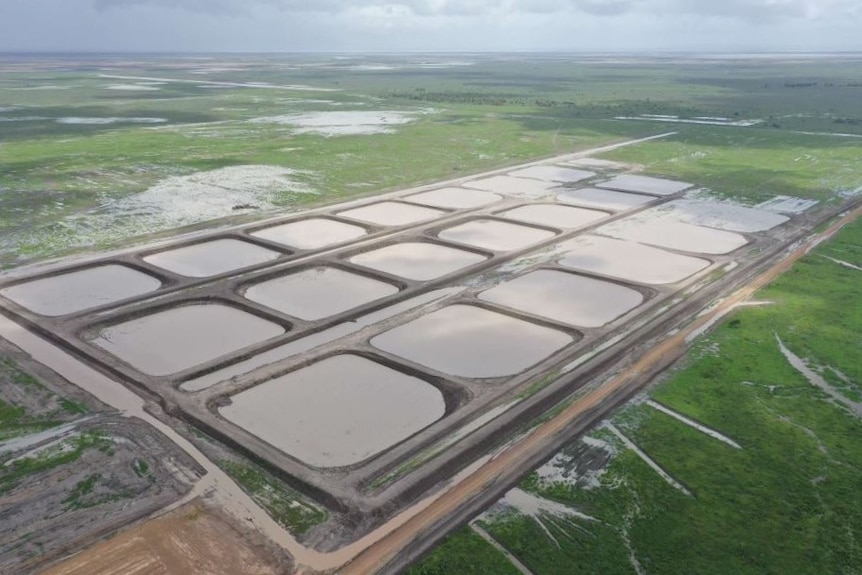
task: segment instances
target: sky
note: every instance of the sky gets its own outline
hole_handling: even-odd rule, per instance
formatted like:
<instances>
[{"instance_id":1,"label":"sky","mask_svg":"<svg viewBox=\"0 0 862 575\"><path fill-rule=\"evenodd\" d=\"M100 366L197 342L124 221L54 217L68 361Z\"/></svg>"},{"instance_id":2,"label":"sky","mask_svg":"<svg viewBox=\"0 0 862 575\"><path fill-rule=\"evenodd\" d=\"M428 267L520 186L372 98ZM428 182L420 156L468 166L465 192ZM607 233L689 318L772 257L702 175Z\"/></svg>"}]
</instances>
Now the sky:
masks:
<instances>
[{"instance_id":1,"label":"sky","mask_svg":"<svg viewBox=\"0 0 862 575\"><path fill-rule=\"evenodd\" d=\"M639 52L654 51L765 52L802 51L862 51L862 0L0 0L0 51L115 52L287 52L520 51Z\"/></svg>"}]
</instances>

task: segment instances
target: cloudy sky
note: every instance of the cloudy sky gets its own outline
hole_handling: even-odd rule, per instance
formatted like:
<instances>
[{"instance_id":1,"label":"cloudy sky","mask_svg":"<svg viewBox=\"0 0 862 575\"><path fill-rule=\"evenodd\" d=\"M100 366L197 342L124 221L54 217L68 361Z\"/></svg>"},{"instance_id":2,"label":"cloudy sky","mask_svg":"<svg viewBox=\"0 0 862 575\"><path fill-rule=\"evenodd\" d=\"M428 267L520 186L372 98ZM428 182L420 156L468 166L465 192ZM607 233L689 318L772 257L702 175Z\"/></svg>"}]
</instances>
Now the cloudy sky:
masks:
<instances>
[{"instance_id":1,"label":"cloudy sky","mask_svg":"<svg viewBox=\"0 0 862 575\"><path fill-rule=\"evenodd\" d=\"M0 51L336 51L656 51L675 50L698 51L862 51L862 0L0 0Z\"/></svg>"}]
</instances>

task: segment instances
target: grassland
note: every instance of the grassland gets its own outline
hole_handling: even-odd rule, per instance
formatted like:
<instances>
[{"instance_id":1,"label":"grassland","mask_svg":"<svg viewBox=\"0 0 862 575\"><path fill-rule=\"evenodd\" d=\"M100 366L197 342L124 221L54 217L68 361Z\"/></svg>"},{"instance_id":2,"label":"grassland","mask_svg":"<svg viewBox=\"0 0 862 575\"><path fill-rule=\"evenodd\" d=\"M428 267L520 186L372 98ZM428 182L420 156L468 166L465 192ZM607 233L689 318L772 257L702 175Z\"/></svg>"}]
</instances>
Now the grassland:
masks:
<instances>
[{"instance_id":1,"label":"grassland","mask_svg":"<svg viewBox=\"0 0 862 575\"><path fill-rule=\"evenodd\" d=\"M754 200L780 193L819 197L862 185L848 167L858 155L862 138L798 134L805 131L862 135L858 106L862 61L851 56L829 60L779 59L754 60L603 58L540 55L470 56L468 66L453 65L451 57L371 56L347 61L314 55L225 59L211 63L215 70L192 60L181 65L170 59L0 57L0 268L82 250L127 244L131 237L164 231L171 225L148 222L102 231L92 216L169 178L231 166L274 165L295 170L294 178L313 193L298 194L289 189L269 197L268 209L287 209L423 183L632 137L679 129L675 139L617 154L657 172L702 180L724 194ZM248 121L287 114L378 110L414 114L414 122L396 127L395 133L330 137L300 133L290 126ZM758 128L709 127L615 120L618 115L663 114L763 119ZM68 123L69 118L116 118L114 123ZM118 220L133 220L138 214L116 213ZM153 124L127 122L143 118L163 120ZM301 91L283 89L298 84L312 87ZM389 66L369 71L363 64ZM168 78L160 83L134 78ZM193 82L231 82L227 86Z\"/></svg>"},{"instance_id":2,"label":"grassland","mask_svg":"<svg viewBox=\"0 0 862 575\"><path fill-rule=\"evenodd\" d=\"M775 335L851 401L857 401L862 387L862 310L848 302L858 301L859 270L835 263L835 259L859 266L862 224L859 220L798 263L755 297L772 304L737 309L714 333L699 340L687 360L650 391L651 398L731 438L742 447L737 450L639 401L614 416L613 423L669 474L691 492L689 496L671 486L604 428L590 435L607 443L614 456L598 477L598 485L576 487L574 477L550 479L534 472L520 488L590 516L595 520L514 512L482 516L483 527L536 575L563 573L749 573L754 574L859 573L862 567L858 544L862 531L862 501L857 484L862 468L862 420L845 405L833 400L792 367L779 348ZM473 572L496 573L490 559L460 553L457 546L443 544L410 573L433 573L434 565L447 564L453 573L469 567Z\"/></svg>"}]
</instances>

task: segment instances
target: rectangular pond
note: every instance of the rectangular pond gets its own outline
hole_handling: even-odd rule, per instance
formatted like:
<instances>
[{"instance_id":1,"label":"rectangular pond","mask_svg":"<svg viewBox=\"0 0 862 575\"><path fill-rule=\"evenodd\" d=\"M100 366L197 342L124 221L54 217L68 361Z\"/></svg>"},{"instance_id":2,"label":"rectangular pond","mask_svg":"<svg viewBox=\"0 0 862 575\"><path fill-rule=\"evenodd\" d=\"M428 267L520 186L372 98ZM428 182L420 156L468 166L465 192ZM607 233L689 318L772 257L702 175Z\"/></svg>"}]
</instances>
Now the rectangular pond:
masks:
<instances>
[{"instance_id":1,"label":"rectangular pond","mask_svg":"<svg viewBox=\"0 0 862 575\"><path fill-rule=\"evenodd\" d=\"M615 177L608 181L598 184L597 187L629 192L649 194L651 195L662 196L672 195L693 187L693 184L678 181L633 174L624 174Z\"/></svg>"},{"instance_id":2,"label":"rectangular pond","mask_svg":"<svg viewBox=\"0 0 862 575\"><path fill-rule=\"evenodd\" d=\"M565 333L471 305L452 305L426 315L372 338L371 343L374 347L446 374L471 378L489 378L515 375L543 360L573 341L572 337Z\"/></svg>"},{"instance_id":3,"label":"rectangular pond","mask_svg":"<svg viewBox=\"0 0 862 575\"><path fill-rule=\"evenodd\" d=\"M247 242L235 239L216 239L155 253L144 257L145 262L187 277L208 277L271 261L280 257L282 253Z\"/></svg>"},{"instance_id":4,"label":"rectangular pond","mask_svg":"<svg viewBox=\"0 0 862 575\"><path fill-rule=\"evenodd\" d=\"M314 467L340 467L356 464L404 440L441 418L445 413L445 402L441 391L431 384L357 355L344 354L328 358L258 385L231 397L230 404L219 408L221 416L292 457Z\"/></svg>"},{"instance_id":5,"label":"rectangular pond","mask_svg":"<svg viewBox=\"0 0 862 575\"><path fill-rule=\"evenodd\" d=\"M537 165L510 172L509 175L521 178L528 178L551 182L569 183L581 181L596 176L594 172L566 167L550 165Z\"/></svg>"},{"instance_id":6,"label":"rectangular pond","mask_svg":"<svg viewBox=\"0 0 862 575\"><path fill-rule=\"evenodd\" d=\"M557 200L562 203L589 208L609 209L615 211L623 211L639 207L656 200L653 196L644 195L593 188L584 188L572 190L566 190L557 194Z\"/></svg>"},{"instance_id":7,"label":"rectangular pond","mask_svg":"<svg viewBox=\"0 0 862 575\"><path fill-rule=\"evenodd\" d=\"M555 270L538 270L501 284L480 294L480 299L578 327L591 328L600 327L639 306L645 297L636 290L613 283Z\"/></svg>"},{"instance_id":8,"label":"rectangular pond","mask_svg":"<svg viewBox=\"0 0 862 575\"><path fill-rule=\"evenodd\" d=\"M221 304L200 303L160 310L137 318L103 328L90 340L92 344L103 349L142 373L155 376L165 376L182 371L285 333L282 326L236 308Z\"/></svg>"},{"instance_id":9,"label":"rectangular pond","mask_svg":"<svg viewBox=\"0 0 862 575\"><path fill-rule=\"evenodd\" d=\"M550 231L496 220L477 219L440 231L438 237L445 240L494 251L514 251L553 237L555 233Z\"/></svg>"},{"instance_id":10,"label":"rectangular pond","mask_svg":"<svg viewBox=\"0 0 862 575\"><path fill-rule=\"evenodd\" d=\"M243 296L248 299L291 316L305 320L315 320L325 318L396 293L400 290L394 285L364 276L330 267L317 267L255 283L247 288Z\"/></svg>"},{"instance_id":11,"label":"rectangular pond","mask_svg":"<svg viewBox=\"0 0 862 575\"><path fill-rule=\"evenodd\" d=\"M633 242L591 235L585 235L566 241L558 247L566 254L560 261L560 265L571 269L639 283L657 285L677 283L706 268L711 264L708 260L673 253L657 248Z\"/></svg>"},{"instance_id":12,"label":"rectangular pond","mask_svg":"<svg viewBox=\"0 0 862 575\"><path fill-rule=\"evenodd\" d=\"M389 201L385 201L343 211L338 213L339 216L381 226L399 226L431 220L443 216L446 212L432 208L404 203Z\"/></svg>"},{"instance_id":13,"label":"rectangular pond","mask_svg":"<svg viewBox=\"0 0 862 575\"><path fill-rule=\"evenodd\" d=\"M402 198L406 201L436 207L454 209L464 209L475 208L495 203L501 200L502 196L491 192L455 187L448 187L415 194Z\"/></svg>"},{"instance_id":14,"label":"rectangular pond","mask_svg":"<svg viewBox=\"0 0 862 575\"><path fill-rule=\"evenodd\" d=\"M123 265L110 264L101 266L87 268L16 284L0 290L0 295L35 313L46 316L61 316L112 303L154 291L161 287L162 282L155 277Z\"/></svg>"},{"instance_id":15,"label":"rectangular pond","mask_svg":"<svg viewBox=\"0 0 862 575\"><path fill-rule=\"evenodd\" d=\"M309 250L323 248L359 238L367 234L367 230L360 226L325 218L311 218L270 227L255 231L251 235L297 249Z\"/></svg>"},{"instance_id":16,"label":"rectangular pond","mask_svg":"<svg viewBox=\"0 0 862 575\"><path fill-rule=\"evenodd\" d=\"M595 233L606 235L620 239L628 240L681 251L703 254L727 254L747 244L749 240L737 233L684 223L668 218L656 218L647 213L642 213L635 216L614 222L596 229Z\"/></svg>"},{"instance_id":17,"label":"rectangular pond","mask_svg":"<svg viewBox=\"0 0 862 575\"><path fill-rule=\"evenodd\" d=\"M465 182L462 186L475 189L487 191L513 197L530 198L541 198L551 195L554 189L559 187L559 184L555 182L548 182L531 179L508 176L493 176L486 178Z\"/></svg>"},{"instance_id":18,"label":"rectangular pond","mask_svg":"<svg viewBox=\"0 0 862 575\"><path fill-rule=\"evenodd\" d=\"M609 214L605 212L555 204L534 204L519 207L497 214L498 216L529 223L563 229L574 229L594 223L609 216Z\"/></svg>"},{"instance_id":19,"label":"rectangular pond","mask_svg":"<svg viewBox=\"0 0 862 575\"><path fill-rule=\"evenodd\" d=\"M422 242L405 242L362 253L352 257L349 261L357 265L413 280L432 280L455 272L486 260L485 256L471 252L437 244Z\"/></svg>"}]
</instances>

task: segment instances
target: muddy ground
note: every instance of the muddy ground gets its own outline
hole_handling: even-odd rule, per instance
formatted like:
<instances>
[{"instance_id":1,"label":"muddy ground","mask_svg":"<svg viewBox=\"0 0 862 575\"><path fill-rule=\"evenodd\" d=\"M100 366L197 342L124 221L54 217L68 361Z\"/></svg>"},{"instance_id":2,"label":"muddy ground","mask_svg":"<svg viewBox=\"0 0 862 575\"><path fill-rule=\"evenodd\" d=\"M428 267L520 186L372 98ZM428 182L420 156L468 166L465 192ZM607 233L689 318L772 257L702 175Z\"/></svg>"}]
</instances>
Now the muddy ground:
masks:
<instances>
[{"instance_id":1,"label":"muddy ground","mask_svg":"<svg viewBox=\"0 0 862 575\"><path fill-rule=\"evenodd\" d=\"M149 516L187 493L200 472L192 460L150 426L137 419L124 417L106 407L4 342L0 342L0 512L0 572L8 575L31 573L98 538L109 535L129 523Z\"/></svg>"},{"instance_id":2,"label":"muddy ground","mask_svg":"<svg viewBox=\"0 0 862 575\"><path fill-rule=\"evenodd\" d=\"M291 568L285 556L262 543L255 545L248 543L247 534L243 533L230 521L216 511L205 507L200 502L192 502L163 516L128 530L113 538L102 542L45 571L41 575L160 575L164 574L201 575L277 575L291 572Z\"/></svg>"}]
</instances>

